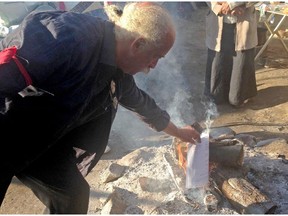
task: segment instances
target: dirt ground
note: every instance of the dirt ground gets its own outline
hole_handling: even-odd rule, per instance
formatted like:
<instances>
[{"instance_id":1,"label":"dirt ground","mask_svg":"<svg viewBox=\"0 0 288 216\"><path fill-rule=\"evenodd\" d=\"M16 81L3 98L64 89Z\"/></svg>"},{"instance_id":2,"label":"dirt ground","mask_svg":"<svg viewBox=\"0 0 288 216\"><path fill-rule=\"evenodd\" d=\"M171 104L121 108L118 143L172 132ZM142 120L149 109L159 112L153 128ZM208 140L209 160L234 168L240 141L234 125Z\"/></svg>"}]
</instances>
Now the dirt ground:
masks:
<instances>
[{"instance_id":1,"label":"dirt ground","mask_svg":"<svg viewBox=\"0 0 288 216\"><path fill-rule=\"evenodd\" d=\"M207 108L201 102L204 83L205 66L206 62L205 31L205 15L208 8L201 8L193 12L190 17L183 19L175 16L178 32L175 46L169 55L158 64L156 71L151 72L148 76L137 75L136 80L142 88L155 98L159 105L168 111L178 125L189 124L194 121L205 122ZM213 127L229 127L237 133L243 133L255 136L259 141L271 138L282 138L288 140L288 60L288 56L279 40L275 38L269 45L267 67L260 66L256 61L257 69L256 74L258 93L254 99L243 107L237 109L227 105L217 106L218 115L213 118ZM98 191L100 174L110 164L136 149L144 146L161 148L171 142L171 138L159 133L150 130L132 114L124 109L120 109L113 127L109 144L112 148L111 152L104 155L87 179L93 189L91 193L91 200L89 213L99 213L98 199L102 194ZM21 184L17 179L13 179L0 210L0 214L43 214L44 206L35 197L31 191Z\"/></svg>"}]
</instances>

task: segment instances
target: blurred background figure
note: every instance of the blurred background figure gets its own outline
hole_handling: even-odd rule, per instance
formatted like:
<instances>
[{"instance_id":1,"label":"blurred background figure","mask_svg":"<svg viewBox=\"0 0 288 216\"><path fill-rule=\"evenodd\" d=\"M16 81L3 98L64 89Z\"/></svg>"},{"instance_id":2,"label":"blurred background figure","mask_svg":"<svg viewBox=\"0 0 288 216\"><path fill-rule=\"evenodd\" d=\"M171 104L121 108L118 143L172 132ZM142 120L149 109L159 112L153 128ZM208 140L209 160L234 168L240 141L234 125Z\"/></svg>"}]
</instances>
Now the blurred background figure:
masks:
<instances>
[{"instance_id":1,"label":"blurred background figure","mask_svg":"<svg viewBox=\"0 0 288 216\"><path fill-rule=\"evenodd\" d=\"M31 2L27 1L23 2L10 2L2 1L4 2L0 2L0 40L17 27L20 23L27 15L33 11L39 11L54 10L58 9L57 4L58 6L58 3L50 2Z\"/></svg>"},{"instance_id":2,"label":"blurred background figure","mask_svg":"<svg viewBox=\"0 0 288 216\"><path fill-rule=\"evenodd\" d=\"M258 42L257 35L257 24L256 11L254 5L243 2L211 2L209 5L211 9L206 18L206 44L208 48L205 82L204 98L211 100L217 104L228 103L236 107L241 106L257 94L254 59L255 53L255 48Z\"/></svg>"}]
</instances>

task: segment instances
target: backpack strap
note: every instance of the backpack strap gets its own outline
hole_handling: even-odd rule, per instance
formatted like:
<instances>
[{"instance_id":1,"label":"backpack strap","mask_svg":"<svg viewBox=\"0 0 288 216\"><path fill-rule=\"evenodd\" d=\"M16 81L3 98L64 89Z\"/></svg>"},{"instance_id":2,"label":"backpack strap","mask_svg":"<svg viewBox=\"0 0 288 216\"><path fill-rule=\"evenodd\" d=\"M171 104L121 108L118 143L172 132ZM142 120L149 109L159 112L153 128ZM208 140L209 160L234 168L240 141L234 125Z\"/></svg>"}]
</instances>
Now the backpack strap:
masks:
<instances>
[{"instance_id":1,"label":"backpack strap","mask_svg":"<svg viewBox=\"0 0 288 216\"><path fill-rule=\"evenodd\" d=\"M27 85L27 86L32 85L32 80L29 74L23 65L19 60L17 56L17 47L15 46L4 49L5 50L0 51L0 65L3 64L9 63L11 60L12 59L13 59L21 73L24 78Z\"/></svg>"}]
</instances>

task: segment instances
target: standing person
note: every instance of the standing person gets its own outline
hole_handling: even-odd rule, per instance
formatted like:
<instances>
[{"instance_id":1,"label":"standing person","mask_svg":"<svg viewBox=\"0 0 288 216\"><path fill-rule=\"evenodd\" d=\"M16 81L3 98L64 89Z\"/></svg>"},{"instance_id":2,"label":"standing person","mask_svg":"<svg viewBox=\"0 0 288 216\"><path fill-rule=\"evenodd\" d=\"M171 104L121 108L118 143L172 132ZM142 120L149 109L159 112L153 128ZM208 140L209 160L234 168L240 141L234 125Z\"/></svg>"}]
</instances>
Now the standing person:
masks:
<instances>
[{"instance_id":1,"label":"standing person","mask_svg":"<svg viewBox=\"0 0 288 216\"><path fill-rule=\"evenodd\" d=\"M51 213L76 213L83 214L87 213L89 198L89 185L84 178L98 162L106 147L112 123L116 114L118 103L137 114L144 122L157 131L163 131L186 142L192 142L200 137L195 129L190 126L179 128L171 122L168 113L160 108L150 96L136 86L133 75L141 71L147 73L157 65L158 60L164 57L175 43L175 29L170 16L162 7L154 3L128 3L115 23L88 15L61 11L53 11L39 12L29 14L18 27L0 42L0 111L0 128L3 141L1 147L3 153L0 162L1 171L0 182L0 200L2 201L13 176L17 177L24 185L28 186Z\"/></svg>"},{"instance_id":2,"label":"standing person","mask_svg":"<svg viewBox=\"0 0 288 216\"><path fill-rule=\"evenodd\" d=\"M208 13L206 19L206 44L208 48L204 95L209 98L217 104L225 103L229 103L234 106L238 107L242 105L257 94L254 59L255 53L255 48L257 45L257 25L256 12L253 4L241 2L211 2L210 5L211 10Z\"/></svg>"}]
</instances>

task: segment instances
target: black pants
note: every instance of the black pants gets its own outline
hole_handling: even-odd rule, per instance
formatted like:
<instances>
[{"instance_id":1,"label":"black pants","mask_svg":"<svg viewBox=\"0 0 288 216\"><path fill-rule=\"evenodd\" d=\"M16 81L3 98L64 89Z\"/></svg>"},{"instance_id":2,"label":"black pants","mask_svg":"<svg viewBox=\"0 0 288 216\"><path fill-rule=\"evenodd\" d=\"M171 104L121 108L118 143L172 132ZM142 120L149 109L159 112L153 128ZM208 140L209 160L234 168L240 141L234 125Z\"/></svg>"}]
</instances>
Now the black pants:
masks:
<instances>
[{"instance_id":1,"label":"black pants","mask_svg":"<svg viewBox=\"0 0 288 216\"><path fill-rule=\"evenodd\" d=\"M52 155L53 161L47 159L50 155L40 159L37 163L15 176L25 185L30 188L37 197L49 210L51 214L86 214L88 209L90 189L88 184L82 175L79 171L75 161L75 154L70 147L70 151L60 151ZM62 157L64 153L65 157ZM52 161L48 163L47 161Z\"/></svg>"},{"instance_id":2,"label":"black pants","mask_svg":"<svg viewBox=\"0 0 288 216\"><path fill-rule=\"evenodd\" d=\"M75 160L75 153L63 149L53 153L53 155L48 154L23 171L15 175L24 185L30 188L37 197L47 208L51 214L57 214L62 213L69 214L71 213L86 214L88 209L90 189L88 184L78 169ZM2 174L1 179L1 186L0 191L2 200L3 200L7 189L13 176L14 175L6 176L6 179ZM53 160L49 159L52 155ZM64 153L66 157L62 157Z\"/></svg>"},{"instance_id":3,"label":"black pants","mask_svg":"<svg viewBox=\"0 0 288 216\"><path fill-rule=\"evenodd\" d=\"M49 210L51 214L86 214L88 210L90 190L89 186L85 179L85 177L97 163L104 152L108 141L112 122L111 112L107 112L92 122L74 130L66 136L55 146L47 152L28 167L15 175L23 184L30 188L39 199ZM3 174L0 179L0 195L3 199L9 185L13 176L7 174L6 179Z\"/></svg>"},{"instance_id":4,"label":"black pants","mask_svg":"<svg viewBox=\"0 0 288 216\"><path fill-rule=\"evenodd\" d=\"M235 49L234 37L235 31L235 24L228 24L224 23L221 44L221 51L217 52L213 50L208 49L205 80L205 85L204 94L213 100L216 104L227 103L234 105L240 105L247 99L256 96L257 91L254 60L255 52L255 48L236 52Z\"/></svg>"}]
</instances>

